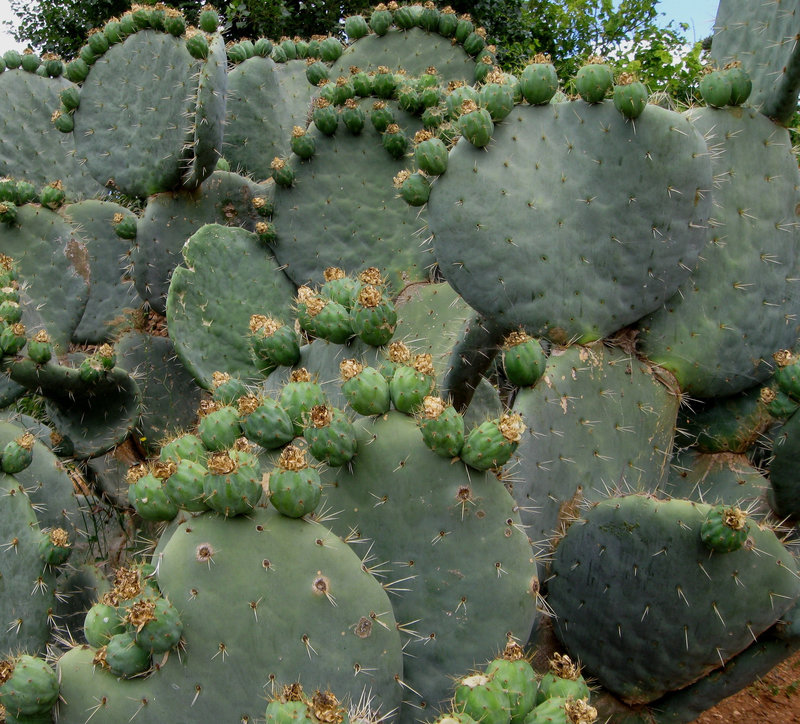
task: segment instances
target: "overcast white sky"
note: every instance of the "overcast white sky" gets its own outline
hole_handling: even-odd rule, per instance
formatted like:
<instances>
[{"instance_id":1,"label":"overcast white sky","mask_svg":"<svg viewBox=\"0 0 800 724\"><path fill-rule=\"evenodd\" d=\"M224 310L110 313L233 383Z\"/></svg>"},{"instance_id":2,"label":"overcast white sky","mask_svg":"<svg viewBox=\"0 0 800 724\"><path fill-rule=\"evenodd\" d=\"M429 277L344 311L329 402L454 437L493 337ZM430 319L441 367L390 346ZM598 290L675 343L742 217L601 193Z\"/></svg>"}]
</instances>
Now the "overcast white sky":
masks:
<instances>
[{"instance_id":1,"label":"overcast white sky","mask_svg":"<svg viewBox=\"0 0 800 724\"><path fill-rule=\"evenodd\" d=\"M710 34L716 12L718 0L660 0L658 7L659 11L665 14L665 18L689 23L690 27L686 37L691 41L698 40ZM16 20L10 9L9 0L0 0L0 53L11 48L23 49L20 45L16 43L11 35L6 30L1 21Z\"/></svg>"}]
</instances>

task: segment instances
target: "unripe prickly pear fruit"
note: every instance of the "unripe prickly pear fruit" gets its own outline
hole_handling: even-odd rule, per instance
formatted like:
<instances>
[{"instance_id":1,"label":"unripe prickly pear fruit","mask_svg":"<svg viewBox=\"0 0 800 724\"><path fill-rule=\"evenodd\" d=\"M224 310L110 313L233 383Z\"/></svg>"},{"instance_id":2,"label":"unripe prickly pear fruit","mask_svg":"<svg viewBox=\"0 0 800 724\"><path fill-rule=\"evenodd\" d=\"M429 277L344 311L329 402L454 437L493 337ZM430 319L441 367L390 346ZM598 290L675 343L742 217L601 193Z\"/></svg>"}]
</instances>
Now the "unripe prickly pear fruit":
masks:
<instances>
[{"instance_id":1,"label":"unripe prickly pear fruit","mask_svg":"<svg viewBox=\"0 0 800 724\"><path fill-rule=\"evenodd\" d=\"M304 431L303 435L307 443L310 454L319 461L327 463L330 467L337 467L346 464L355 456L357 449L356 433L353 425L347 417L341 410L324 405L312 407L309 416L309 422Z\"/></svg>"},{"instance_id":2,"label":"unripe prickly pear fruit","mask_svg":"<svg viewBox=\"0 0 800 724\"><path fill-rule=\"evenodd\" d=\"M24 346L26 342L26 330L25 325L19 322L13 323L5 323L0 320L0 351L5 355L16 355Z\"/></svg>"},{"instance_id":3,"label":"unripe prickly pear fruit","mask_svg":"<svg viewBox=\"0 0 800 724\"><path fill-rule=\"evenodd\" d=\"M711 509L701 527L700 535L705 546L710 550L721 553L736 551L742 547L748 538L749 526L746 513L737 507L720 505Z\"/></svg>"},{"instance_id":4,"label":"unripe prickly pear fruit","mask_svg":"<svg viewBox=\"0 0 800 724\"><path fill-rule=\"evenodd\" d=\"M72 552L72 547L67 532L61 528L56 528L42 532L42 537L39 544L39 552L43 560L46 564L56 566L63 565L68 559Z\"/></svg>"},{"instance_id":5,"label":"unripe prickly pear fruit","mask_svg":"<svg viewBox=\"0 0 800 724\"><path fill-rule=\"evenodd\" d=\"M322 487L318 472L313 467L309 467L303 450L293 445L287 445L282 452L276 467L269 475L269 498L272 505L282 514L288 517L298 518L314 511L320 499Z\"/></svg>"},{"instance_id":6,"label":"unripe prickly pear fruit","mask_svg":"<svg viewBox=\"0 0 800 724\"><path fill-rule=\"evenodd\" d=\"M25 721L25 717L40 717L48 714L57 701L59 694L59 686L57 674L43 659L23 654L0 662L0 703L5 709L6 715L14 718L18 721Z\"/></svg>"},{"instance_id":7,"label":"unripe prickly pear fruit","mask_svg":"<svg viewBox=\"0 0 800 724\"><path fill-rule=\"evenodd\" d=\"M384 298L380 290L372 284L366 284L359 293L356 302L351 311L352 324L355 334L364 342L373 346L380 346L387 343L393 337L397 322L397 313L393 303L389 300Z\"/></svg>"},{"instance_id":8,"label":"unripe prickly pear fruit","mask_svg":"<svg viewBox=\"0 0 800 724\"><path fill-rule=\"evenodd\" d=\"M440 175L446 171L448 162L448 152L447 148L443 142L428 131L420 131L415 134L414 140L415 144L414 156L416 164L419 169L430 175Z\"/></svg>"},{"instance_id":9,"label":"unripe prickly pear fruit","mask_svg":"<svg viewBox=\"0 0 800 724\"><path fill-rule=\"evenodd\" d=\"M286 161L277 157L272 160L270 165L272 172L272 177L275 183L280 186L286 188L291 187L294 182L294 173L292 169Z\"/></svg>"},{"instance_id":10,"label":"unripe prickly pear fruit","mask_svg":"<svg viewBox=\"0 0 800 724\"><path fill-rule=\"evenodd\" d=\"M216 371L212 373L212 399L217 402L223 405L232 405L242 396L247 394L247 387L240 379L233 377L227 373Z\"/></svg>"},{"instance_id":11,"label":"unripe prickly pear fruit","mask_svg":"<svg viewBox=\"0 0 800 724\"><path fill-rule=\"evenodd\" d=\"M432 451L443 457L452 458L459 455L464 442L464 419L452 405L446 405L441 398L433 396L426 396L423 400L418 420L424 442Z\"/></svg>"},{"instance_id":12,"label":"unripe prickly pear fruit","mask_svg":"<svg viewBox=\"0 0 800 724\"><path fill-rule=\"evenodd\" d=\"M230 405L211 403L204 406L202 410L202 417L199 423L197 434L209 451L216 451L231 448L242 433L239 423L238 409Z\"/></svg>"},{"instance_id":13,"label":"unripe prickly pear fruit","mask_svg":"<svg viewBox=\"0 0 800 724\"><path fill-rule=\"evenodd\" d=\"M39 195L42 206L54 210L58 209L65 201L65 194L62 183L58 180L51 183L42 188Z\"/></svg>"},{"instance_id":14,"label":"unripe prickly pear fruit","mask_svg":"<svg viewBox=\"0 0 800 724\"><path fill-rule=\"evenodd\" d=\"M581 673L580 666L572 662L569 656L556 653L549 661L549 672L542 677L539 683L539 689L537 697L537 705L546 700L555 697L569 698L578 700L588 698L590 694L588 687Z\"/></svg>"},{"instance_id":15,"label":"unripe prickly pear fruit","mask_svg":"<svg viewBox=\"0 0 800 724\"><path fill-rule=\"evenodd\" d=\"M344 381L341 389L351 408L359 414L367 416L384 414L390 410L391 400L388 381L379 371L371 367L365 367L352 358L340 362L340 373Z\"/></svg>"},{"instance_id":16,"label":"unripe prickly pear fruit","mask_svg":"<svg viewBox=\"0 0 800 724\"><path fill-rule=\"evenodd\" d=\"M392 158L398 160L405 155L409 144L408 139L397 124L391 122L387 127L382 136L382 145Z\"/></svg>"},{"instance_id":17,"label":"unripe prickly pear fruit","mask_svg":"<svg viewBox=\"0 0 800 724\"><path fill-rule=\"evenodd\" d=\"M291 326L282 324L276 320L263 315L252 315L249 324L251 334L250 343L255 363L264 374L269 374L276 366L293 366L300 360L299 342L297 334Z\"/></svg>"},{"instance_id":18,"label":"unripe prickly pear fruit","mask_svg":"<svg viewBox=\"0 0 800 724\"><path fill-rule=\"evenodd\" d=\"M112 636L125 631L125 626L117 608L101 601L94 604L87 613L84 620L84 634L88 644L96 649L106 645Z\"/></svg>"},{"instance_id":19,"label":"unripe prickly pear fruit","mask_svg":"<svg viewBox=\"0 0 800 724\"><path fill-rule=\"evenodd\" d=\"M510 720L510 701L508 695L497 682L493 681L491 677L481 674L473 674L459 680L456 684L453 699L453 710L466 713L474 719L481 722L486 721L495 724L508 724Z\"/></svg>"},{"instance_id":20,"label":"unripe prickly pear fruit","mask_svg":"<svg viewBox=\"0 0 800 724\"><path fill-rule=\"evenodd\" d=\"M613 85L613 72L610 66L598 57L594 56L589 58L588 63L579 69L575 79L575 86L582 99L589 103L601 103Z\"/></svg>"},{"instance_id":21,"label":"unripe prickly pear fruit","mask_svg":"<svg viewBox=\"0 0 800 724\"><path fill-rule=\"evenodd\" d=\"M313 381L309 372L304 368L299 368L291 373L289 380L283 387L279 396L279 402L281 406L288 414L293 426L294 433L297 437L302 435L307 417L314 406L327 404L327 398L319 384Z\"/></svg>"},{"instance_id":22,"label":"unripe prickly pear fruit","mask_svg":"<svg viewBox=\"0 0 800 724\"><path fill-rule=\"evenodd\" d=\"M341 114L342 121L349 132L355 135L361 134L366 123L366 115L364 111L352 97L345 101Z\"/></svg>"},{"instance_id":23,"label":"unripe prickly pear fruit","mask_svg":"<svg viewBox=\"0 0 800 724\"><path fill-rule=\"evenodd\" d=\"M537 54L531 63L525 67L520 76L520 89L525 100L532 105L541 105L549 103L558 89L558 77L554 66L551 61L549 56L542 54Z\"/></svg>"},{"instance_id":24,"label":"unripe prickly pear fruit","mask_svg":"<svg viewBox=\"0 0 800 724\"><path fill-rule=\"evenodd\" d=\"M346 275L343 269L336 267L330 267L324 270L324 283L319 290L321 295L340 304L348 309L351 309L361 287L360 283L355 279Z\"/></svg>"},{"instance_id":25,"label":"unripe prickly pear fruit","mask_svg":"<svg viewBox=\"0 0 800 724\"><path fill-rule=\"evenodd\" d=\"M50 338L45 330L39 330L32 339L28 341L27 350L29 358L37 364L42 365L47 363L52 357L53 352Z\"/></svg>"},{"instance_id":26,"label":"unripe prickly pear fruit","mask_svg":"<svg viewBox=\"0 0 800 724\"><path fill-rule=\"evenodd\" d=\"M185 433L170 440L163 445L159 454L159 458L162 462L166 462L170 460L177 465L181 460L186 459L196 462L201 462L205 457L207 450L198 436L189 433Z\"/></svg>"},{"instance_id":27,"label":"unripe prickly pear fruit","mask_svg":"<svg viewBox=\"0 0 800 724\"><path fill-rule=\"evenodd\" d=\"M389 109L384 101L376 101L373 106L370 116L370 120L378 133L384 133L389 126L394 123L394 116L390 108Z\"/></svg>"},{"instance_id":28,"label":"unripe prickly pear fruit","mask_svg":"<svg viewBox=\"0 0 800 724\"><path fill-rule=\"evenodd\" d=\"M461 114L458 120L458 125L461 132L467 140L475 146L479 148L485 147L491 140L494 129L494 125L491 116L487 110L479 107L474 101L467 100L462 103L461 110Z\"/></svg>"},{"instance_id":29,"label":"unripe prickly pear fruit","mask_svg":"<svg viewBox=\"0 0 800 724\"><path fill-rule=\"evenodd\" d=\"M618 78L618 83L614 86L613 95L613 101L616 108L622 115L629 119L636 119L643 113L647 105L648 96L646 87L631 74L624 73Z\"/></svg>"},{"instance_id":30,"label":"unripe prickly pear fruit","mask_svg":"<svg viewBox=\"0 0 800 724\"><path fill-rule=\"evenodd\" d=\"M535 707L538 690L538 685L535 672L529 661L525 660L523 648L518 644L512 641L507 644L501 657L496 658L487 665L485 673L508 694L510 703L511 724L522 724L527 714Z\"/></svg>"},{"instance_id":31,"label":"unripe prickly pear fruit","mask_svg":"<svg viewBox=\"0 0 800 724\"><path fill-rule=\"evenodd\" d=\"M368 24L362 15L354 15L346 18L345 21L345 32L349 40L353 41L362 38L369 34L370 30Z\"/></svg>"},{"instance_id":32,"label":"unripe prickly pear fruit","mask_svg":"<svg viewBox=\"0 0 800 724\"><path fill-rule=\"evenodd\" d=\"M556 696L546 700L533 709L524 720L524 724L593 724L597 719L597 710L588 704L588 698L582 699L575 699Z\"/></svg>"},{"instance_id":33,"label":"unripe prickly pear fruit","mask_svg":"<svg viewBox=\"0 0 800 724\"><path fill-rule=\"evenodd\" d=\"M136 239L137 229L137 221L135 216L117 213L113 216L112 223L115 232L119 237L128 240Z\"/></svg>"},{"instance_id":34,"label":"unripe prickly pear fruit","mask_svg":"<svg viewBox=\"0 0 800 724\"><path fill-rule=\"evenodd\" d=\"M191 459L186 458L176 461L174 472L164 481L164 491L168 498L179 508L192 512L200 512L208 509L204 497L204 482L207 471L201 463Z\"/></svg>"},{"instance_id":35,"label":"unripe prickly pear fruit","mask_svg":"<svg viewBox=\"0 0 800 724\"><path fill-rule=\"evenodd\" d=\"M33 459L33 447L35 440L34 436L30 433L26 433L16 439L12 440L7 443L2 452L2 457L0 464L4 473L11 475L21 472L30 466Z\"/></svg>"},{"instance_id":36,"label":"unripe prickly pear fruit","mask_svg":"<svg viewBox=\"0 0 800 724\"><path fill-rule=\"evenodd\" d=\"M239 399L238 406L242 431L247 439L269 450L284 446L294 438L294 429L288 413L272 398L263 398L255 396L247 396Z\"/></svg>"},{"instance_id":37,"label":"unripe prickly pear fruit","mask_svg":"<svg viewBox=\"0 0 800 724\"><path fill-rule=\"evenodd\" d=\"M393 186L398 189L403 200L411 206L415 207L424 205L428 200L430 196L431 188L430 182L424 174L420 172L413 174L406 170L401 170L393 179Z\"/></svg>"},{"instance_id":38,"label":"unripe prickly pear fruit","mask_svg":"<svg viewBox=\"0 0 800 724\"><path fill-rule=\"evenodd\" d=\"M219 16L215 8L212 5L208 4L201 9L198 20L198 26L203 32L210 33L216 32L219 24Z\"/></svg>"},{"instance_id":39,"label":"unripe prickly pear fruit","mask_svg":"<svg viewBox=\"0 0 800 724\"><path fill-rule=\"evenodd\" d=\"M399 364L389 384L392 401L396 409L405 413L413 413L422 405L423 399L432 392L435 382L435 375L431 355L426 353L415 356L411 365Z\"/></svg>"},{"instance_id":40,"label":"unripe prickly pear fruit","mask_svg":"<svg viewBox=\"0 0 800 724\"><path fill-rule=\"evenodd\" d=\"M700 80L698 88L700 95L707 105L716 108L721 108L730 103L732 91L731 80L724 71L707 69L705 73Z\"/></svg>"},{"instance_id":41,"label":"unripe prickly pear fruit","mask_svg":"<svg viewBox=\"0 0 800 724\"><path fill-rule=\"evenodd\" d=\"M144 466L135 466L128 471L127 479L129 484L128 491L128 498L129 502L143 519L152 521L171 520L178 514L178 507L167 495L164 489L164 482L175 469L175 463L163 463L155 462L149 470Z\"/></svg>"},{"instance_id":42,"label":"unripe prickly pear fruit","mask_svg":"<svg viewBox=\"0 0 800 724\"><path fill-rule=\"evenodd\" d=\"M163 654L177 646L181 638L183 627L178 611L168 600L162 597L152 599L146 598L136 602L126 611L125 623L134 630L134 639L139 646L153 654Z\"/></svg>"},{"instance_id":43,"label":"unripe prickly pear fruit","mask_svg":"<svg viewBox=\"0 0 800 724\"><path fill-rule=\"evenodd\" d=\"M312 112L312 120L319 131L325 135L330 136L334 135L338 126L339 116L338 112L331 102L322 97L314 99L314 104Z\"/></svg>"},{"instance_id":44,"label":"unripe prickly pear fruit","mask_svg":"<svg viewBox=\"0 0 800 724\"><path fill-rule=\"evenodd\" d=\"M11 201L0 201L0 222L9 226L13 225L15 223L17 216L17 206Z\"/></svg>"},{"instance_id":45,"label":"unripe prickly pear fruit","mask_svg":"<svg viewBox=\"0 0 800 724\"><path fill-rule=\"evenodd\" d=\"M509 459L517 447L524 431L524 424L520 415L516 413L506 413L498 420L490 420L473 429L467 436L460 457L464 463L479 470L485 470L502 467Z\"/></svg>"},{"instance_id":46,"label":"unripe prickly pear fruit","mask_svg":"<svg viewBox=\"0 0 800 724\"><path fill-rule=\"evenodd\" d=\"M379 3L372 11L369 22L370 27L378 36L382 36L386 34L391 26L393 19L392 13L386 7L383 3Z\"/></svg>"},{"instance_id":47,"label":"unripe prickly pear fruit","mask_svg":"<svg viewBox=\"0 0 800 724\"><path fill-rule=\"evenodd\" d=\"M151 662L150 653L136 643L132 633L125 631L111 637L105 647L99 649L95 657L95 663L105 667L114 675L124 678L130 678L142 674L150 668Z\"/></svg>"},{"instance_id":48,"label":"unripe prickly pear fruit","mask_svg":"<svg viewBox=\"0 0 800 724\"><path fill-rule=\"evenodd\" d=\"M204 496L206 504L211 508L227 517L233 517L251 512L259 502L262 493L260 468L257 458L251 453L244 450L232 449L227 451L213 452L208 456L206 465L207 471L204 481Z\"/></svg>"},{"instance_id":49,"label":"unripe prickly pear fruit","mask_svg":"<svg viewBox=\"0 0 800 724\"><path fill-rule=\"evenodd\" d=\"M737 106L746 102L752 91L752 81L748 73L742 67L740 61L735 61L726 65L723 71L731 85L731 94L728 102L732 106Z\"/></svg>"},{"instance_id":50,"label":"unripe prickly pear fruit","mask_svg":"<svg viewBox=\"0 0 800 724\"><path fill-rule=\"evenodd\" d=\"M536 383L543 373L546 366L546 356L539 342L522 331L515 331L506 336L502 345L502 358L504 372L511 383L520 387L532 386Z\"/></svg>"}]
</instances>

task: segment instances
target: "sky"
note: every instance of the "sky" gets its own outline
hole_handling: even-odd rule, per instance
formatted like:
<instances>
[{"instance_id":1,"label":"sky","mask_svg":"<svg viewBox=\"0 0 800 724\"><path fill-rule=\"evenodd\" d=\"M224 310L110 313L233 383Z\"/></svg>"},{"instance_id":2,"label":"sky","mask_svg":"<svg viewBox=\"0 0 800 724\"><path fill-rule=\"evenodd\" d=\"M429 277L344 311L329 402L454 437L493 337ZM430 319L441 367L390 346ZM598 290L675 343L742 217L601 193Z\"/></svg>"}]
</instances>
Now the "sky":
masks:
<instances>
[{"instance_id":1,"label":"sky","mask_svg":"<svg viewBox=\"0 0 800 724\"><path fill-rule=\"evenodd\" d=\"M686 33L687 39L692 42L703 38L710 34L716 12L718 0L659 0L657 7L660 13L664 13L664 21L674 20L689 23L689 29ZM21 50L22 46L14 41L13 37L4 27L2 20L16 20L10 9L9 0L0 0L0 53L12 48Z\"/></svg>"}]
</instances>

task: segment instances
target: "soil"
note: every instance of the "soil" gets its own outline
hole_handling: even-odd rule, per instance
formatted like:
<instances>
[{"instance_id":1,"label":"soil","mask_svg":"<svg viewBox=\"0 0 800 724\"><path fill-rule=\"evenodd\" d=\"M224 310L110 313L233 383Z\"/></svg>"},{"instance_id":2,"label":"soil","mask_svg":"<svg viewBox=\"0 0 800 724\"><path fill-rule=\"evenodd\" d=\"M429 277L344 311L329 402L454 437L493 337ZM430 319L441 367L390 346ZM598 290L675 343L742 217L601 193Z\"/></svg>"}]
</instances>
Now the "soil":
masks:
<instances>
[{"instance_id":1,"label":"soil","mask_svg":"<svg viewBox=\"0 0 800 724\"><path fill-rule=\"evenodd\" d=\"M797 724L800 720L800 651L777 666L765 676L736 694L724 700L695 720L695 724L718 724L722 722L739 722L751 724Z\"/></svg>"}]
</instances>

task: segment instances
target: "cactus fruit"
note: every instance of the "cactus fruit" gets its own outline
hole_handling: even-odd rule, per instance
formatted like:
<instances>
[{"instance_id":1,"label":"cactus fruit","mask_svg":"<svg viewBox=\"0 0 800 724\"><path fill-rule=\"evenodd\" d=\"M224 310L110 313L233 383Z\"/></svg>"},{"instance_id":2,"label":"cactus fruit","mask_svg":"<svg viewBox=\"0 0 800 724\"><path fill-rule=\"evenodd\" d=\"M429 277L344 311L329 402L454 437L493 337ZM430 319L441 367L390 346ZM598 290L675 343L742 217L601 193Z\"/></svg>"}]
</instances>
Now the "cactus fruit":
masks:
<instances>
[{"instance_id":1,"label":"cactus fruit","mask_svg":"<svg viewBox=\"0 0 800 724\"><path fill-rule=\"evenodd\" d=\"M281 514L291 518L298 518L313 512L319 502L322 488L318 472L314 467L309 466L303 450L292 445L288 445L282 451L276 467L269 475L269 501Z\"/></svg>"},{"instance_id":2,"label":"cactus fruit","mask_svg":"<svg viewBox=\"0 0 800 724\"><path fill-rule=\"evenodd\" d=\"M704 545L712 551L722 553L738 550L744 545L747 539L750 527L747 521L747 514L740 509L735 507L717 506L709 512L701 528L700 533Z\"/></svg>"}]
</instances>

